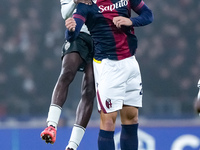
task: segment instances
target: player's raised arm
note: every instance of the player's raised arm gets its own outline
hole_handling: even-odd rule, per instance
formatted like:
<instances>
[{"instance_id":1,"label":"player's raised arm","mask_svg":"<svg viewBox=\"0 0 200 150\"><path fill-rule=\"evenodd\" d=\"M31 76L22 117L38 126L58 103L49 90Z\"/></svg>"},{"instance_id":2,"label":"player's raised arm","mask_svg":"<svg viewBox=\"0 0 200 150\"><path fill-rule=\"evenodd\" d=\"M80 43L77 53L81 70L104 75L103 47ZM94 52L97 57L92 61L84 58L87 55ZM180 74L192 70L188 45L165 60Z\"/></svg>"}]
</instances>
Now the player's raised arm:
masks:
<instances>
[{"instance_id":1,"label":"player's raised arm","mask_svg":"<svg viewBox=\"0 0 200 150\"><path fill-rule=\"evenodd\" d=\"M84 23L84 20L80 19L77 15L74 16L77 16L73 18L69 18L65 21L65 25L67 29L65 33L65 37L67 41L71 42L74 41L80 32L81 29Z\"/></svg>"},{"instance_id":2,"label":"player's raised arm","mask_svg":"<svg viewBox=\"0 0 200 150\"><path fill-rule=\"evenodd\" d=\"M67 19L67 18L71 17L76 7L76 2L75 4L73 0L60 0L61 6L61 14L63 18L63 19Z\"/></svg>"},{"instance_id":3,"label":"player's raised arm","mask_svg":"<svg viewBox=\"0 0 200 150\"><path fill-rule=\"evenodd\" d=\"M60 0L61 6L61 12L63 19L68 19L66 18L72 17L72 15L74 11L75 10L78 3L84 3L88 5L91 5L92 3L92 1L90 0Z\"/></svg>"},{"instance_id":4,"label":"player's raised arm","mask_svg":"<svg viewBox=\"0 0 200 150\"><path fill-rule=\"evenodd\" d=\"M74 41L80 32L82 27L84 24L85 23L88 12L88 5L82 4L84 3L79 3L77 6L76 12L73 14L72 18L70 18L66 20L65 21L65 25L67 29L65 33L65 37L67 41L71 42Z\"/></svg>"},{"instance_id":5,"label":"player's raised arm","mask_svg":"<svg viewBox=\"0 0 200 150\"><path fill-rule=\"evenodd\" d=\"M137 17L133 17L129 19L133 22L132 23L133 27L144 26L149 24L152 23L153 19L153 14L152 12L144 2L143 0L130 0L131 4L132 11L133 9L135 13L136 12L139 16Z\"/></svg>"}]
</instances>

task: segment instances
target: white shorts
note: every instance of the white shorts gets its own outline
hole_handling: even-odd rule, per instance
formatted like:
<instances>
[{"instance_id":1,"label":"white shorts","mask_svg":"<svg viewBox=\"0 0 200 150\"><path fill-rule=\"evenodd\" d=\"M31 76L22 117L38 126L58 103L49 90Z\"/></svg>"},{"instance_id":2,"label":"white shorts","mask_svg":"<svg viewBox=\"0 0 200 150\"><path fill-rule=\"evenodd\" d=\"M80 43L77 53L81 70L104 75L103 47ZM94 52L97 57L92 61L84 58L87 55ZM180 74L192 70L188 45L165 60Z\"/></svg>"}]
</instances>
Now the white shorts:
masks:
<instances>
[{"instance_id":1,"label":"white shorts","mask_svg":"<svg viewBox=\"0 0 200 150\"><path fill-rule=\"evenodd\" d=\"M95 85L97 97L98 110L100 111L101 110L105 113L113 112L122 109L123 105L127 105L137 107L142 107L142 84L140 70L138 63L134 56L121 60L116 61L116 60L103 59L100 63L95 60L93 62L95 81Z\"/></svg>"}]
</instances>

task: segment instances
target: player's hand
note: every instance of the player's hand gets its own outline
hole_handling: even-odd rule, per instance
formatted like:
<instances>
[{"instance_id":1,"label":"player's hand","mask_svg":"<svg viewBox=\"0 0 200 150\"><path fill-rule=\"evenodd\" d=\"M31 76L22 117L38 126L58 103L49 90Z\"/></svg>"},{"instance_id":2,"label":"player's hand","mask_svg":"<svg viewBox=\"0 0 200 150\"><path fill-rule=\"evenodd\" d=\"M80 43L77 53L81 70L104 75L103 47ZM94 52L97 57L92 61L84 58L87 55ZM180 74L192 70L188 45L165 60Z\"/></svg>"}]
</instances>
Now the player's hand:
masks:
<instances>
[{"instance_id":1,"label":"player's hand","mask_svg":"<svg viewBox=\"0 0 200 150\"><path fill-rule=\"evenodd\" d=\"M75 4L82 3L89 5L93 4L92 3L92 0L74 0L74 2Z\"/></svg>"},{"instance_id":2,"label":"player's hand","mask_svg":"<svg viewBox=\"0 0 200 150\"><path fill-rule=\"evenodd\" d=\"M69 19L65 20L65 25L68 30L72 32L74 32L76 27L76 23L74 19L75 18L67 18Z\"/></svg>"},{"instance_id":3,"label":"player's hand","mask_svg":"<svg viewBox=\"0 0 200 150\"><path fill-rule=\"evenodd\" d=\"M113 22L116 26L117 28L121 28L121 26L131 26L132 25L132 21L128 18L120 16L115 17L113 18Z\"/></svg>"}]
</instances>

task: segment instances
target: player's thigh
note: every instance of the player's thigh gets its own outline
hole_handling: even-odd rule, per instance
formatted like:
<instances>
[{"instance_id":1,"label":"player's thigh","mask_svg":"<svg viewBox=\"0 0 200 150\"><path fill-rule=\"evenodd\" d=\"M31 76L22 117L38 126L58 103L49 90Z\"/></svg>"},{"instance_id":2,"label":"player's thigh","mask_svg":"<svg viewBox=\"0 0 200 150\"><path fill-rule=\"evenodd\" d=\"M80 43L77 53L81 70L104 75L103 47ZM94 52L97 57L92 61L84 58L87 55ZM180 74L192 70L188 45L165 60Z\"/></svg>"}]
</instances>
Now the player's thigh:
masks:
<instances>
[{"instance_id":1,"label":"player's thigh","mask_svg":"<svg viewBox=\"0 0 200 150\"><path fill-rule=\"evenodd\" d=\"M115 129L115 124L117 116L117 111L116 111L109 113L104 113L102 110L100 113L100 129L108 131L114 131Z\"/></svg>"},{"instance_id":2,"label":"player's thigh","mask_svg":"<svg viewBox=\"0 0 200 150\"><path fill-rule=\"evenodd\" d=\"M134 124L138 123L138 108L136 107L124 105L122 109L120 111L121 123L126 125L130 124Z\"/></svg>"},{"instance_id":3,"label":"player's thigh","mask_svg":"<svg viewBox=\"0 0 200 150\"><path fill-rule=\"evenodd\" d=\"M83 61L79 54L80 53L74 52L70 53L69 53L64 56L62 62L62 70L63 72L67 72L71 71L75 73L76 73L80 65L80 63L81 65Z\"/></svg>"}]
</instances>

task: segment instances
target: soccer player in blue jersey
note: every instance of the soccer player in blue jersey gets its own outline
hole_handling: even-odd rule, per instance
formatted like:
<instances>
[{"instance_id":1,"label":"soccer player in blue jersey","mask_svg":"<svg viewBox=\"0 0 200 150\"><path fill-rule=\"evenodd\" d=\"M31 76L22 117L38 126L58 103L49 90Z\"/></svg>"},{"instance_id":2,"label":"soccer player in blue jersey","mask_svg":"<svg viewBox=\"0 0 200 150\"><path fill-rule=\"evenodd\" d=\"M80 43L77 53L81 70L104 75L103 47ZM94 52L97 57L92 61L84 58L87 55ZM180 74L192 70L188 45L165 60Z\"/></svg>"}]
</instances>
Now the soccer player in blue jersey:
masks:
<instances>
[{"instance_id":1,"label":"soccer player in blue jersey","mask_svg":"<svg viewBox=\"0 0 200 150\"><path fill-rule=\"evenodd\" d=\"M65 42L62 49L62 66L60 75L54 89L47 119L47 128L41 132L41 137L45 142L53 144L56 139L56 135L57 127L61 113L62 107L66 100L70 83L72 82L76 74L77 70L84 72L82 83L81 99L78 106L76 114L76 119L71 135L69 142L65 150L76 150L82 139L85 132L85 129L89 121L93 108L93 104L95 96L95 92L93 72L92 62L93 54L93 45L91 37L87 28L84 24L81 29L80 33L76 39L72 42ZM82 3L91 4L91 0L61 0L61 11L63 19L67 19L67 18L71 17L77 5L77 3L82 2Z\"/></svg>"},{"instance_id":2,"label":"soccer player in blue jersey","mask_svg":"<svg viewBox=\"0 0 200 150\"><path fill-rule=\"evenodd\" d=\"M98 139L98 150L114 150L114 138L115 124L118 113L119 112L121 120L121 127L122 125L120 140L120 145L122 150L138 150L138 138L137 134L138 126L138 108L142 106L142 84L141 75L138 63L135 57L135 53L137 48L137 39L134 33L134 27L144 26L150 24L153 20L153 16L152 12L142 0L98 0L91 5L78 4L76 13L74 13L73 18L70 18L65 21L66 29L66 38L69 42L75 40L83 24L85 23L91 34L94 44L94 55L93 64L95 80L95 84L98 106L100 114L100 129ZM136 17L131 17L131 9L139 16Z\"/></svg>"}]
</instances>

